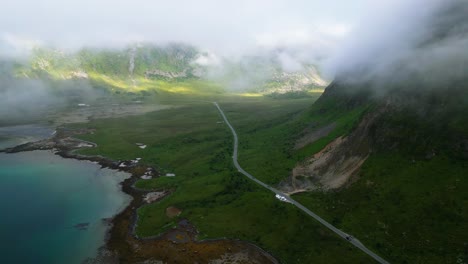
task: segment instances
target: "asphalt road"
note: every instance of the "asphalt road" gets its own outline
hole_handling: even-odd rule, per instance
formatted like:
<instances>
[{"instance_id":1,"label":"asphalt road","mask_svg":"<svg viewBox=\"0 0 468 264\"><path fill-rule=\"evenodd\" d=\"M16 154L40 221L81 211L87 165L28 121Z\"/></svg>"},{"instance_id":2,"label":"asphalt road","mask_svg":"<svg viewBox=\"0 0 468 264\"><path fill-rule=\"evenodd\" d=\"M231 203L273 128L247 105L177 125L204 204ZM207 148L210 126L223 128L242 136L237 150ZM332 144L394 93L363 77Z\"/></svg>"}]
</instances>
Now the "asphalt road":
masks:
<instances>
[{"instance_id":1,"label":"asphalt road","mask_svg":"<svg viewBox=\"0 0 468 264\"><path fill-rule=\"evenodd\" d=\"M322 224L341 237L373 258L378 262L384 264L388 264L388 262L364 246L359 240L348 234L340 230L329 223L316 214L311 211L287 195L276 189L268 185L257 179L253 176L247 172L239 165L238 160L238 138L237 134L235 130L228 120L223 111L215 101L214 104L218 109L226 124L230 129L233 135L234 139L234 147L232 159L234 164L238 171L250 179L254 181L260 185L279 195L284 197L287 201L303 211L304 212L315 219Z\"/></svg>"}]
</instances>

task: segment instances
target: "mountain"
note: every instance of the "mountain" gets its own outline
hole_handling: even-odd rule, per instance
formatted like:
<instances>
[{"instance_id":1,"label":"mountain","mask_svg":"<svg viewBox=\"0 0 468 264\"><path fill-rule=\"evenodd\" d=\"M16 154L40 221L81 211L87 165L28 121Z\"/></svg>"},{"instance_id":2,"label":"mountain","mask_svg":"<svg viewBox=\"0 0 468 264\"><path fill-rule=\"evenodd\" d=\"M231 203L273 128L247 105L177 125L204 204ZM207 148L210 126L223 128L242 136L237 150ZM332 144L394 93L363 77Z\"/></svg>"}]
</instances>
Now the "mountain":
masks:
<instances>
[{"instance_id":1,"label":"mountain","mask_svg":"<svg viewBox=\"0 0 468 264\"><path fill-rule=\"evenodd\" d=\"M348 78L337 79L326 88L322 96L309 110L307 114L314 122L296 136L295 148L297 152L314 153L306 156L294 167L289 178L280 183L280 188L286 192L295 193L298 200L313 208L340 228L356 235L365 244L379 252L393 263L466 263L468 259L466 242L468 211L468 102L468 75L458 75L441 85L425 86L421 80L408 79L390 84L379 84L378 79L371 82L350 82Z\"/></svg>"},{"instance_id":2,"label":"mountain","mask_svg":"<svg viewBox=\"0 0 468 264\"><path fill-rule=\"evenodd\" d=\"M95 49L85 48L75 52L65 52L60 50L42 47L38 47L33 50L29 59L16 67L16 76L23 78L33 78L63 80L78 79L88 79L99 82L104 82L108 85L122 88L124 86L137 87L148 81L161 80L174 82L188 80L203 80L221 84L232 91L243 91L258 92L267 94L276 93L302 92L317 89L323 89L328 83L321 76L316 66L302 63L293 71L285 71L282 67L278 54L273 52L260 56L246 56L234 59L219 57L210 53L203 52L192 46L184 44L169 44L162 46L147 44L135 44L123 49ZM210 56L215 56L218 61L212 64L200 62ZM115 83L120 81L120 85Z\"/></svg>"},{"instance_id":3,"label":"mountain","mask_svg":"<svg viewBox=\"0 0 468 264\"><path fill-rule=\"evenodd\" d=\"M466 70L468 41L468 21L466 17L467 4L463 1L448 1L447 6L429 16L426 24L409 33L410 37L386 40L374 45L361 45L372 52L373 56L356 57L353 61L342 61L343 66L332 83L327 87L322 95L305 114L307 118L306 127L296 132L294 139L294 151L299 157L290 171L290 176L279 184L279 188L292 194L299 201L339 228L356 236L362 242L391 263L468 263L467 233L468 229L468 121L468 74Z\"/></svg>"},{"instance_id":4,"label":"mountain","mask_svg":"<svg viewBox=\"0 0 468 264\"><path fill-rule=\"evenodd\" d=\"M229 59L223 58L213 66L204 68L205 78L207 78L223 84L231 90L257 92L268 94L276 93L280 94L309 91L316 89L324 90L322 89L328 85L328 81L323 78L316 65L309 64L298 61L292 70L280 59L284 54L273 51L262 55L252 56L245 56L235 59Z\"/></svg>"},{"instance_id":5,"label":"mountain","mask_svg":"<svg viewBox=\"0 0 468 264\"><path fill-rule=\"evenodd\" d=\"M66 52L55 49L40 47L34 49L29 59L17 72L19 76L34 77L42 76L45 73L54 78L68 79L73 78L87 78L89 74L99 74L116 77L141 76L151 76L151 71L156 70L167 72L178 72L186 70L190 67L190 63L198 53L194 47L182 44L172 44L163 47L151 45L134 45L128 48L122 49L95 49L85 48L75 52Z\"/></svg>"}]
</instances>

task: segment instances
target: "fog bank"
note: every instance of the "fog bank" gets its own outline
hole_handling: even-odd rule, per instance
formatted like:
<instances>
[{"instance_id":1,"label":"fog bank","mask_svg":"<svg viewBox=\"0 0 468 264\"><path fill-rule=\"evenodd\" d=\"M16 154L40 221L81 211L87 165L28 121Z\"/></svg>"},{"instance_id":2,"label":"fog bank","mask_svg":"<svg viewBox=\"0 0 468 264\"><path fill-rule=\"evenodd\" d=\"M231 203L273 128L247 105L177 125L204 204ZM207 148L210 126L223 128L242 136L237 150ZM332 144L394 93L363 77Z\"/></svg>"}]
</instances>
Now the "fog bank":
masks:
<instances>
[{"instance_id":1,"label":"fog bank","mask_svg":"<svg viewBox=\"0 0 468 264\"><path fill-rule=\"evenodd\" d=\"M431 87L442 86L449 82L467 78L468 60L468 2L464 0L414 0L412 1L398 1L382 5L376 5L372 14L365 17L350 35L348 39L338 48L338 52L327 61L327 70L337 75L337 78L351 82L372 82L378 86L384 86L388 84L398 84L411 81L423 86Z\"/></svg>"}]
</instances>

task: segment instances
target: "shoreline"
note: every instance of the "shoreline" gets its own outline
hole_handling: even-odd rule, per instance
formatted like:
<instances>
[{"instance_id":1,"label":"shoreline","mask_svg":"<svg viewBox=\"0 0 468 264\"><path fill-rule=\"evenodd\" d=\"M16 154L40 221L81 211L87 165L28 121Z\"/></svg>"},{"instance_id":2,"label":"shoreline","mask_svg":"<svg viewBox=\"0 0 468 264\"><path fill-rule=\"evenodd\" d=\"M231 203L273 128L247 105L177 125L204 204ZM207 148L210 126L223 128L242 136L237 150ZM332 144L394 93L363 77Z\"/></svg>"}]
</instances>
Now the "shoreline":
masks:
<instances>
[{"instance_id":1,"label":"shoreline","mask_svg":"<svg viewBox=\"0 0 468 264\"><path fill-rule=\"evenodd\" d=\"M192 263L197 262L206 263L212 261L219 263L237 261L248 261L252 263L279 263L271 254L252 243L246 241L225 238L197 240L198 230L186 219L180 219L176 227L154 236L141 238L137 236L135 231L138 219L137 209L149 203L145 202L143 198L146 194L157 190L143 190L134 187L135 182L149 169L154 173L153 178L161 176L155 168L139 164L123 167L119 166L122 161L116 161L100 156L86 156L74 153L76 150L87 147L97 147L95 143L74 138L73 136L93 132L89 129L57 129L55 134L50 138L23 144L13 147L0 150L4 153L14 153L37 150L53 150L54 154L63 158L94 162L105 168L129 173L130 177L120 183L122 192L132 197L130 203L122 210L106 221L109 225L104 241L104 245L99 249L96 258L84 261L89 264L100 263L134 263L148 261L161 261L165 262ZM157 202L171 194L174 190L158 190L167 192L152 203Z\"/></svg>"}]
</instances>

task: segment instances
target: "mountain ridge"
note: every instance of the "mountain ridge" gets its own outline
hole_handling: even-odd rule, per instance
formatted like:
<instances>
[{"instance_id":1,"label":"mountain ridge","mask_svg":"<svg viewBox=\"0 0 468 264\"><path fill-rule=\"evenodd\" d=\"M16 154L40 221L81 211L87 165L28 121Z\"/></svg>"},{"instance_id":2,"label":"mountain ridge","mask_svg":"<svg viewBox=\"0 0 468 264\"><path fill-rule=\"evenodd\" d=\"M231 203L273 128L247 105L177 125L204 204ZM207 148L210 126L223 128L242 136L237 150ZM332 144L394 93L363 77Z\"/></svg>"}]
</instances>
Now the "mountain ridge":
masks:
<instances>
[{"instance_id":1,"label":"mountain ridge","mask_svg":"<svg viewBox=\"0 0 468 264\"><path fill-rule=\"evenodd\" d=\"M246 56L236 59L220 58L215 62L206 64L197 61L211 55L192 46L184 44L170 44L162 46L150 44L138 44L121 49L95 49L85 48L75 52L65 52L49 48L39 47L32 50L31 56L20 64L15 65L15 76L22 78L48 78L65 80L70 79L91 79L95 76L125 80L131 80L132 85L138 86L139 79L174 81L196 79L211 81L222 85L233 91L247 91L260 92L268 94L275 93L301 92L313 89L323 89L328 83L323 78L315 65L302 64L301 68L294 71L286 71L282 69L281 63L274 52L263 56Z\"/></svg>"}]
</instances>

